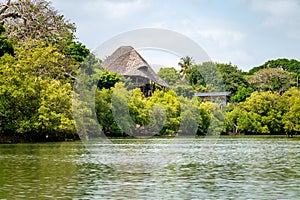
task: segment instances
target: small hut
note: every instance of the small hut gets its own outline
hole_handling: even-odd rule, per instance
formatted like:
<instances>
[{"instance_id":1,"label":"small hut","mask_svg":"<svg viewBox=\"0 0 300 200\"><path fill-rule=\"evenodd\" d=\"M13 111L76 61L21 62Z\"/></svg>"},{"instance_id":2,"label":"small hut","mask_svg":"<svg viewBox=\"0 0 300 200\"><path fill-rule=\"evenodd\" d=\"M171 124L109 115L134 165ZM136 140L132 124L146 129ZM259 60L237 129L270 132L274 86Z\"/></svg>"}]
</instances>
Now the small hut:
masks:
<instances>
[{"instance_id":1,"label":"small hut","mask_svg":"<svg viewBox=\"0 0 300 200\"><path fill-rule=\"evenodd\" d=\"M155 89L153 83L157 84L165 88L169 88L169 85L162 80L154 71L150 66L134 48L130 46L121 46L110 56L104 60L102 64L104 68L111 72L116 72L118 75L130 78L133 84L133 88L139 87L145 96L151 96Z\"/></svg>"},{"instance_id":2,"label":"small hut","mask_svg":"<svg viewBox=\"0 0 300 200\"><path fill-rule=\"evenodd\" d=\"M204 92L202 93L198 92L200 93L195 93L195 96L197 96L201 98L201 99L205 101L209 101L221 104L222 105L226 105L227 103L227 97L231 95L231 92Z\"/></svg>"}]
</instances>

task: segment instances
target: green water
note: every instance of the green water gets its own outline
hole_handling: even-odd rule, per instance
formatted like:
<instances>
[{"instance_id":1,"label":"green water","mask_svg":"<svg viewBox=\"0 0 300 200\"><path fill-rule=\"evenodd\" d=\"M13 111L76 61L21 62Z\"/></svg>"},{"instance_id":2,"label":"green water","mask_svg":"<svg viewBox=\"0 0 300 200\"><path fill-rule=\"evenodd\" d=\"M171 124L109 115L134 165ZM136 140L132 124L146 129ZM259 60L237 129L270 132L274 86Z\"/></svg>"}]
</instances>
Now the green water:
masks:
<instances>
[{"instance_id":1,"label":"green water","mask_svg":"<svg viewBox=\"0 0 300 200\"><path fill-rule=\"evenodd\" d=\"M170 143L170 139L136 140L115 140L110 144L102 145L89 143L85 145L79 142L32 144L0 145L0 199L300 199L300 141L282 138L222 138L213 142L200 139L194 140L181 140L175 143ZM141 157L146 152L147 156Z\"/></svg>"}]
</instances>

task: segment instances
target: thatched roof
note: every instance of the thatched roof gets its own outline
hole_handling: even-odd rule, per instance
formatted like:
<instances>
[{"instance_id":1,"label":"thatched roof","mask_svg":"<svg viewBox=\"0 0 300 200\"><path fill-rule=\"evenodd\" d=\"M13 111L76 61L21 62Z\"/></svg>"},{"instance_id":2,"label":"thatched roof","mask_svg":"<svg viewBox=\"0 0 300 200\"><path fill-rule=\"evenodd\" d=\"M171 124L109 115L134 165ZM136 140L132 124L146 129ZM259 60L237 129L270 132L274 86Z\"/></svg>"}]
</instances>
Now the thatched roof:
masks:
<instances>
[{"instance_id":1,"label":"thatched roof","mask_svg":"<svg viewBox=\"0 0 300 200\"><path fill-rule=\"evenodd\" d=\"M103 67L109 71L114 72L122 76L137 76L141 77L146 78L162 86L167 87L171 87L161 79L154 71L150 66L134 48L130 46L121 46L110 56L102 62Z\"/></svg>"}]
</instances>

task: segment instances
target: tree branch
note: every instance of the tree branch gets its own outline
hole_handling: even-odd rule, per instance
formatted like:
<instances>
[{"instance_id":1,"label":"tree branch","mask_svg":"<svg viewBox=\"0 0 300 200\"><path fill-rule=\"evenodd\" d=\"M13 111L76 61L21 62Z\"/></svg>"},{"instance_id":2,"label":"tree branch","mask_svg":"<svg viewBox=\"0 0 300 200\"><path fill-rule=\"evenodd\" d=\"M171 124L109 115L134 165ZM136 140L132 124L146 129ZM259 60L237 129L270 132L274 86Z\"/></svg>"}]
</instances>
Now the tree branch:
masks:
<instances>
[{"instance_id":1,"label":"tree branch","mask_svg":"<svg viewBox=\"0 0 300 200\"><path fill-rule=\"evenodd\" d=\"M12 18L16 19L17 18L22 18L20 17L22 16L17 13L8 13L6 14L0 15L0 22L7 18Z\"/></svg>"},{"instance_id":2,"label":"tree branch","mask_svg":"<svg viewBox=\"0 0 300 200\"><path fill-rule=\"evenodd\" d=\"M0 13L1 14L5 12L9 7L11 1L9 0L6 2L7 3L0 6L4 8L1 8Z\"/></svg>"}]
</instances>

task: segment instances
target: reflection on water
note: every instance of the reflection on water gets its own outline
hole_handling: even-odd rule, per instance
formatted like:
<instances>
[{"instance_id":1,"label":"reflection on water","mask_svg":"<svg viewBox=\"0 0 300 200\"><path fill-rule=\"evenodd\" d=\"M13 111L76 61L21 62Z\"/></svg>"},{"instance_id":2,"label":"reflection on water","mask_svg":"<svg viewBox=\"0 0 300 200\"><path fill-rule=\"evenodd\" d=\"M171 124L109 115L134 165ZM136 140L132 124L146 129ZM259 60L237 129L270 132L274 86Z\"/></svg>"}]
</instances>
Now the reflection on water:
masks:
<instances>
[{"instance_id":1,"label":"reflection on water","mask_svg":"<svg viewBox=\"0 0 300 200\"><path fill-rule=\"evenodd\" d=\"M173 156L176 151L176 159L157 170L148 171L134 170L130 173L119 169L127 163L133 169L140 167L145 168L145 164L137 154L132 154L130 159L123 154L111 154L111 146L107 144L106 149L99 145L91 144L96 153L101 151L108 157L114 158L113 164L122 163L117 168L99 163L97 157L95 159L94 153L89 153L80 142L37 144L0 145L0 199L10 199L14 198L25 199L45 199L49 198L76 199L227 199L300 199L300 141L284 139L260 139L246 138L226 139L222 138L211 148L203 148L205 144L202 139L191 141L182 140L182 144L176 143L172 148L168 145L167 153L162 141L151 141L156 153L164 152L164 156ZM144 147L145 143L132 140L117 140L113 142L122 145L122 150L128 153L133 146L135 151L140 147ZM158 159L149 161L149 167L158 166L163 160ZM150 144L149 148L153 151Z\"/></svg>"}]
</instances>

